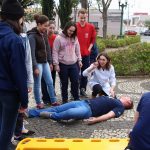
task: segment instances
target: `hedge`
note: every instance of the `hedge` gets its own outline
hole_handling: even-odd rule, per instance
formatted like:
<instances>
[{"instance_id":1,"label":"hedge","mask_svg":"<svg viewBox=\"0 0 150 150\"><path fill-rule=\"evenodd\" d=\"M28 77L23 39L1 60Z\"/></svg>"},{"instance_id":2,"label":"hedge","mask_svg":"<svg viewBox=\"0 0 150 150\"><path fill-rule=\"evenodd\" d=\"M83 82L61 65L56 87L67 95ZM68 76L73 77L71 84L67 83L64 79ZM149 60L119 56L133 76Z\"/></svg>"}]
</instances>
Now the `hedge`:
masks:
<instances>
[{"instance_id":1,"label":"hedge","mask_svg":"<svg viewBox=\"0 0 150 150\"><path fill-rule=\"evenodd\" d=\"M127 76L134 75L150 75L150 44L146 43L139 43L131 46L127 49L115 51L116 52L109 52L109 56L111 57L112 63L114 65L116 73L116 75L121 76L129 75Z\"/></svg>"},{"instance_id":2,"label":"hedge","mask_svg":"<svg viewBox=\"0 0 150 150\"><path fill-rule=\"evenodd\" d=\"M103 39L98 37L97 40L97 45L100 51L102 51L106 48L115 48L122 47L132 44L141 42L140 41L140 36L125 36L124 38L118 39L114 37L106 39Z\"/></svg>"}]
</instances>

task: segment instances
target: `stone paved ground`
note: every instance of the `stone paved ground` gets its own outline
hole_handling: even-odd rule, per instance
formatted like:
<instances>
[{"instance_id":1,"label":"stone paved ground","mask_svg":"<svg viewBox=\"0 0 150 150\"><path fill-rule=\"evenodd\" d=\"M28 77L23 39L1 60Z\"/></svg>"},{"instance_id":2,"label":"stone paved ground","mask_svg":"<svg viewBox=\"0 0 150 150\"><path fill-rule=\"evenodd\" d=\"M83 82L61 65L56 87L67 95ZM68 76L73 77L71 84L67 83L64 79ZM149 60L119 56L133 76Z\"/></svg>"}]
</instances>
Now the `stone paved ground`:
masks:
<instances>
[{"instance_id":1,"label":"stone paved ground","mask_svg":"<svg viewBox=\"0 0 150 150\"><path fill-rule=\"evenodd\" d=\"M26 120L30 123L26 125L26 127L31 130L33 130L37 133L33 136L36 137L57 138L121 138L128 137L128 133L129 131L133 126L133 119L135 110L140 97L142 93L149 91L150 91L150 78L146 77L148 78L117 78L117 85L116 89L117 97L121 96L122 95L126 95L131 96L134 102L134 109L132 110L125 111L124 115L119 118L115 119L112 119L108 121L99 123L92 125L87 125L81 120L82 121L77 121L65 123L58 123L49 119L31 118ZM56 92L56 93L59 99L60 99L60 92L59 81L57 77ZM36 106L35 105L32 94L30 96L30 107ZM90 90L88 89L89 97L90 95Z\"/></svg>"}]
</instances>

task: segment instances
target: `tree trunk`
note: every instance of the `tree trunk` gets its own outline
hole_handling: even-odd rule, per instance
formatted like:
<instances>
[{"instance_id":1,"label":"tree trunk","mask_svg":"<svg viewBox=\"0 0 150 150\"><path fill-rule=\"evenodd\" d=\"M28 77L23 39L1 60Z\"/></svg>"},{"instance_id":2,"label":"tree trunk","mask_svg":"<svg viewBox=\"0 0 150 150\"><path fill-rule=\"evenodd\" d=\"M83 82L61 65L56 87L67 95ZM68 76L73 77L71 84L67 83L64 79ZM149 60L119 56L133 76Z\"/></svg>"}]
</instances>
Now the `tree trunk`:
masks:
<instances>
[{"instance_id":1,"label":"tree trunk","mask_svg":"<svg viewBox=\"0 0 150 150\"><path fill-rule=\"evenodd\" d=\"M106 39L107 35L107 9L105 8L103 8L103 15L102 13L103 21L103 38Z\"/></svg>"},{"instance_id":2,"label":"tree trunk","mask_svg":"<svg viewBox=\"0 0 150 150\"><path fill-rule=\"evenodd\" d=\"M81 7L87 9L88 1L86 0L81 0Z\"/></svg>"}]
</instances>

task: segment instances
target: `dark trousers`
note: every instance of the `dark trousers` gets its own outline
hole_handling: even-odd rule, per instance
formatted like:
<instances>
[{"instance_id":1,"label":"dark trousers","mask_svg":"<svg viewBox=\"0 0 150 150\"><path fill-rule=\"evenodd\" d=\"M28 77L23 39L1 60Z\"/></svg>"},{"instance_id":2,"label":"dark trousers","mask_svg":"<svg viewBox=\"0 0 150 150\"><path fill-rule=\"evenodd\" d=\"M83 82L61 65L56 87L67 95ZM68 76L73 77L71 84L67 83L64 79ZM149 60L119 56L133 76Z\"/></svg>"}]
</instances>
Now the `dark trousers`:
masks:
<instances>
[{"instance_id":1,"label":"dark trousers","mask_svg":"<svg viewBox=\"0 0 150 150\"><path fill-rule=\"evenodd\" d=\"M17 116L18 115L18 111L20 104L19 97L18 93L14 92L12 92L0 91L0 149L3 150L8 150L8 145L9 145L15 128Z\"/></svg>"},{"instance_id":2,"label":"dark trousers","mask_svg":"<svg viewBox=\"0 0 150 150\"><path fill-rule=\"evenodd\" d=\"M48 93L46 84L44 78L42 77L41 85L42 87L42 99L45 104L50 103L50 98ZM55 89L55 87L56 73L56 72L54 69L51 73L52 73L53 85Z\"/></svg>"},{"instance_id":3,"label":"dark trousers","mask_svg":"<svg viewBox=\"0 0 150 150\"><path fill-rule=\"evenodd\" d=\"M97 84L93 86L92 96L96 96L95 97L99 94L100 95L108 96L103 90L101 85L99 84Z\"/></svg>"},{"instance_id":4,"label":"dark trousers","mask_svg":"<svg viewBox=\"0 0 150 150\"><path fill-rule=\"evenodd\" d=\"M90 56L84 56L82 57L82 61L83 67L82 65L81 71L80 84L80 89L83 88L86 90L87 82L87 77L85 77L82 75L83 71L89 67L90 63Z\"/></svg>"},{"instance_id":5,"label":"dark trousers","mask_svg":"<svg viewBox=\"0 0 150 150\"><path fill-rule=\"evenodd\" d=\"M62 100L63 102L67 102L68 98L68 81L70 78L71 86L71 92L74 99L74 100L78 100L79 98L79 90L78 92L79 84L79 70L78 63L73 64L71 65L67 65L60 63L59 66L60 66L60 70L59 74L61 83L61 88Z\"/></svg>"},{"instance_id":6,"label":"dark trousers","mask_svg":"<svg viewBox=\"0 0 150 150\"><path fill-rule=\"evenodd\" d=\"M15 134L14 132L15 136L21 136L22 134L23 120L23 113L19 113L17 119L15 130Z\"/></svg>"}]
</instances>

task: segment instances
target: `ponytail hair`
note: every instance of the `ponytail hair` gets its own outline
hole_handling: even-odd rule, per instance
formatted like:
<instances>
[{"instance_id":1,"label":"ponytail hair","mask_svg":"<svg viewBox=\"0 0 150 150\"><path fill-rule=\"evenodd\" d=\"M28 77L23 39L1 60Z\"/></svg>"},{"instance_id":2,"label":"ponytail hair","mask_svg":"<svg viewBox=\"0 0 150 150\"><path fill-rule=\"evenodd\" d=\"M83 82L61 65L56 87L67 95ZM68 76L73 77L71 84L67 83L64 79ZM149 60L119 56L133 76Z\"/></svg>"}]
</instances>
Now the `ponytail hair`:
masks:
<instances>
[{"instance_id":1,"label":"ponytail hair","mask_svg":"<svg viewBox=\"0 0 150 150\"><path fill-rule=\"evenodd\" d=\"M37 26L40 22L40 24L43 24L47 22L48 20L49 22L49 18L45 15L43 15L35 14L34 17L34 21L35 19Z\"/></svg>"}]
</instances>

